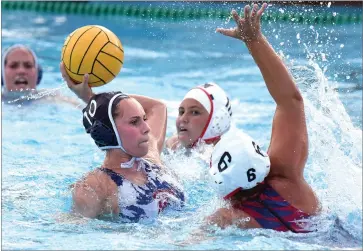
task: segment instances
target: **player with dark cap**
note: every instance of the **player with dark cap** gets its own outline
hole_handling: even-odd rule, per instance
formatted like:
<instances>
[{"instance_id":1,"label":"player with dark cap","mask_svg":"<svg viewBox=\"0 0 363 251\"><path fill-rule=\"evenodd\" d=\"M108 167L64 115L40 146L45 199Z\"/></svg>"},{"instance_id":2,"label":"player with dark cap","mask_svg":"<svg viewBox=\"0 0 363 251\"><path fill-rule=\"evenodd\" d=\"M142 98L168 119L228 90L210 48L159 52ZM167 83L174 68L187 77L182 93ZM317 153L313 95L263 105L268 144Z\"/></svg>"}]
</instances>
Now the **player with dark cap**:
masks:
<instances>
[{"instance_id":1,"label":"player with dark cap","mask_svg":"<svg viewBox=\"0 0 363 251\"><path fill-rule=\"evenodd\" d=\"M153 219L163 210L167 207L178 209L183 206L185 200L183 191L173 176L162 170L160 155L165 138L166 126L166 106L160 101L139 95L136 99L121 92L108 92L93 95L83 110L83 124L87 133L91 136L99 148L106 151L106 155L101 167L89 173L74 185L73 193L73 209L76 214L92 218L104 215L118 216L121 221L130 222L137 222L143 219ZM66 73L62 71L64 77L68 84L73 84ZM148 107L145 111L143 107Z\"/></svg>"}]
</instances>

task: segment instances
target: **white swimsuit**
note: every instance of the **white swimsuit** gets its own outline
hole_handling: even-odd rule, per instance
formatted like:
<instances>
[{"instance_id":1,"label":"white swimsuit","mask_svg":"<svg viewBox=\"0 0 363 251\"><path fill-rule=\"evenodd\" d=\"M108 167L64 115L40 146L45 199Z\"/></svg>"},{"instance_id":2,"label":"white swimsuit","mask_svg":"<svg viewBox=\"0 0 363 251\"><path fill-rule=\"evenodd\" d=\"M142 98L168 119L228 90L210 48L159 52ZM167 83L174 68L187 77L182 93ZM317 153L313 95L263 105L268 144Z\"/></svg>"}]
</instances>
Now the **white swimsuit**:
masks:
<instances>
[{"instance_id":1,"label":"white swimsuit","mask_svg":"<svg viewBox=\"0 0 363 251\"><path fill-rule=\"evenodd\" d=\"M160 212L167 207L172 207L179 210L184 204L185 198L182 190L175 180L169 175L160 172L160 167L141 158L139 165L147 175L147 184L140 186L136 185L125 179L120 175L109 169L104 168L100 168L100 170L108 174L118 187L118 193L119 207L120 211L119 215L122 220L128 222L137 222L142 219L150 219L155 218L158 214Z\"/></svg>"}]
</instances>

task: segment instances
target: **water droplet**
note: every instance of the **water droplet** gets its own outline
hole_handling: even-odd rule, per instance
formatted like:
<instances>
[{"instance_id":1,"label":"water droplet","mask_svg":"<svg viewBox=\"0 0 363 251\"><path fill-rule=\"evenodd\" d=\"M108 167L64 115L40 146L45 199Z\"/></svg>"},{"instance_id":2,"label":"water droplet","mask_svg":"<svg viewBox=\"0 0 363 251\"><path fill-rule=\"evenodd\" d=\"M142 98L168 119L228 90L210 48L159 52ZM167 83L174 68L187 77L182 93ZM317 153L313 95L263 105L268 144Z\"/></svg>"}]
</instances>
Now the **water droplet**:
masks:
<instances>
[{"instance_id":1,"label":"water droplet","mask_svg":"<svg viewBox=\"0 0 363 251\"><path fill-rule=\"evenodd\" d=\"M328 2L328 3L327 7L330 8L331 4L331 2Z\"/></svg>"},{"instance_id":2,"label":"water droplet","mask_svg":"<svg viewBox=\"0 0 363 251\"><path fill-rule=\"evenodd\" d=\"M284 13L284 10L281 8L279 9L280 13Z\"/></svg>"},{"instance_id":3,"label":"water droplet","mask_svg":"<svg viewBox=\"0 0 363 251\"><path fill-rule=\"evenodd\" d=\"M350 78L350 76L346 76L346 79L349 80Z\"/></svg>"},{"instance_id":4,"label":"water droplet","mask_svg":"<svg viewBox=\"0 0 363 251\"><path fill-rule=\"evenodd\" d=\"M335 17L337 13L335 12L333 12L333 16Z\"/></svg>"},{"instance_id":5,"label":"water droplet","mask_svg":"<svg viewBox=\"0 0 363 251\"><path fill-rule=\"evenodd\" d=\"M340 48L343 48L344 46L344 44L342 44L341 43Z\"/></svg>"},{"instance_id":6,"label":"water droplet","mask_svg":"<svg viewBox=\"0 0 363 251\"><path fill-rule=\"evenodd\" d=\"M321 53L322 61L327 61L326 56L326 54L325 53Z\"/></svg>"},{"instance_id":7,"label":"water droplet","mask_svg":"<svg viewBox=\"0 0 363 251\"><path fill-rule=\"evenodd\" d=\"M229 16L228 16L225 22L225 24L228 24L233 16L231 15Z\"/></svg>"},{"instance_id":8,"label":"water droplet","mask_svg":"<svg viewBox=\"0 0 363 251\"><path fill-rule=\"evenodd\" d=\"M300 33L297 33L296 38L299 39L300 39Z\"/></svg>"}]
</instances>

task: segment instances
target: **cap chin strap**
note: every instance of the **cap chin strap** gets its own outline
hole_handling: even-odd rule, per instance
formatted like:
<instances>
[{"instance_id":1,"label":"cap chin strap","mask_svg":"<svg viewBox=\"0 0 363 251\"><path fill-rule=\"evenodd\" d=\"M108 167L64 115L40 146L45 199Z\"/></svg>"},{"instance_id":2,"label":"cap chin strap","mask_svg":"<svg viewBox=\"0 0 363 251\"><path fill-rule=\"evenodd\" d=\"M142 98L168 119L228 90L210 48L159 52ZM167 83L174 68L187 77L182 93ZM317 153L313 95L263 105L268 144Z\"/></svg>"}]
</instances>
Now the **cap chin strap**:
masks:
<instances>
[{"instance_id":1,"label":"cap chin strap","mask_svg":"<svg viewBox=\"0 0 363 251\"><path fill-rule=\"evenodd\" d=\"M214 143L216 140L220 140L221 136L218 136L211 138L203 140L208 144Z\"/></svg>"},{"instance_id":2,"label":"cap chin strap","mask_svg":"<svg viewBox=\"0 0 363 251\"><path fill-rule=\"evenodd\" d=\"M120 165L121 168L132 168L136 160L137 161L138 161L142 158L136 157L132 157L130 161L122 163ZM141 167L140 164L137 169L137 171L139 171Z\"/></svg>"},{"instance_id":3,"label":"cap chin strap","mask_svg":"<svg viewBox=\"0 0 363 251\"><path fill-rule=\"evenodd\" d=\"M115 99L120 96L124 95L123 93L119 93L119 94L114 95L111 99L108 106L108 115L112 125L118 144L119 145L114 148L119 148L127 154L129 154L124 148L123 146L115 124L114 120L112 116L112 106ZM141 158L136 157L132 156L132 158L127 162L121 163L120 166L122 168L132 168L136 160L140 160ZM140 167L140 165L138 168L139 171Z\"/></svg>"},{"instance_id":4,"label":"cap chin strap","mask_svg":"<svg viewBox=\"0 0 363 251\"><path fill-rule=\"evenodd\" d=\"M191 146L191 148L195 147L195 146L203 141L204 142L206 143L204 144L211 144L215 142L216 140L220 140L221 136L217 136L212 138L206 139L202 139L200 136Z\"/></svg>"}]
</instances>

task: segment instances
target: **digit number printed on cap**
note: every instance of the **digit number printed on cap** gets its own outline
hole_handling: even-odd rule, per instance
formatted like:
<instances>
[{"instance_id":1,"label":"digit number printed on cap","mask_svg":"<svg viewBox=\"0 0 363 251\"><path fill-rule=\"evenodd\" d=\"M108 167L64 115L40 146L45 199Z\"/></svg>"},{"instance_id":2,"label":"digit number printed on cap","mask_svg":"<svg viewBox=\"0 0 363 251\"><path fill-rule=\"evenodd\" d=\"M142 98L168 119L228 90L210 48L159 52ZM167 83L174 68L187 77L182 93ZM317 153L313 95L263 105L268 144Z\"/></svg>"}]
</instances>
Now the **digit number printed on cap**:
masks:
<instances>
[{"instance_id":1,"label":"digit number printed on cap","mask_svg":"<svg viewBox=\"0 0 363 251\"><path fill-rule=\"evenodd\" d=\"M255 175L256 170L253 168L249 168L251 169L248 169L246 173L247 173L247 176L248 182L251 182L256 179L256 173Z\"/></svg>"},{"instance_id":2,"label":"digit number printed on cap","mask_svg":"<svg viewBox=\"0 0 363 251\"><path fill-rule=\"evenodd\" d=\"M231 163L232 159L232 157L229 152L224 152L220 159L218 163L218 168L219 172L222 172L228 168L228 166L227 162L228 160L228 163ZM227 159L227 160L226 162L226 157Z\"/></svg>"},{"instance_id":3,"label":"digit number printed on cap","mask_svg":"<svg viewBox=\"0 0 363 251\"><path fill-rule=\"evenodd\" d=\"M89 116L93 118L94 114L95 115L97 104L95 100L92 100L90 104L89 111L88 109L88 115L87 113L87 112L83 112L85 113L83 114L86 118L88 122L92 125L92 123L89 118L88 116L89 114Z\"/></svg>"}]
</instances>

